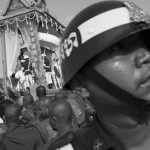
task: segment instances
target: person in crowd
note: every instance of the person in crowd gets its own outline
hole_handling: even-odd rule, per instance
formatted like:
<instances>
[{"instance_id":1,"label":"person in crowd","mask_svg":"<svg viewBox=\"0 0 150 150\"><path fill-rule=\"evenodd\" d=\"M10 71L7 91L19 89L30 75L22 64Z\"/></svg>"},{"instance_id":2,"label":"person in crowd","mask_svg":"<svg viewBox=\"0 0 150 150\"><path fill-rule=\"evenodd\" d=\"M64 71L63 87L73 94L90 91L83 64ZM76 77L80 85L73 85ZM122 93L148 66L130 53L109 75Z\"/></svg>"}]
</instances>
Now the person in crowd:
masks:
<instances>
[{"instance_id":1,"label":"person in crowd","mask_svg":"<svg viewBox=\"0 0 150 150\"><path fill-rule=\"evenodd\" d=\"M62 87L62 86L61 83L62 85L61 81L60 66L58 62L59 62L58 56L57 58L56 53L52 53L52 68L51 66L52 70L52 76L55 88L57 89L61 89Z\"/></svg>"},{"instance_id":2,"label":"person in crowd","mask_svg":"<svg viewBox=\"0 0 150 150\"><path fill-rule=\"evenodd\" d=\"M32 95L28 93L29 94L26 94L23 98L23 105L25 108L32 107L34 102L34 99Z\"/></svg>"},{"instance_id":3,"label":"person in crowd","mask_svg":"<svg viewBox=\"0 0 150 150\"><path fill-rule=\"evenodd\" d=\"M45 48L41 47L41 49L43 49L42 57L44 69L45 69L45 73L47 84L49 89L52 89L53 87L52 75L52 71L50 61L47 57L45 52Z\"/></svg>"},{"instance_id":4,"label":"person in crowd","mask_svg":"<svg viewBox=\"0 0 150 150\"><path fill-rule=\"evenodd\" d=\"M5 107L6 107L11 104L13 104L13 102L11 100L7 99L0 101L0 116L1 120L0 125L0 140L2 140L2 135L6 132L7 128L4 118L4 113Z\"/></svg>"},{"instance_id":5,"label":"person in crowd","mask_svg":"<svg viewBox=\"0 0 150 150\"><path fill-rule=\"evenodd\" d=\"M30 94L26 94L23 98L23 102L22 111L21 118L22 122L26 124L27 123L35 117L34 110L33 106L34 100L33 96Z\"/></svg>"},{"instance_id":6,"label":"person in crowd","mask_svg":"<svg viewBox=\"0 0 150 150\"><path fill-rule=\"evenodd\" d=\"M64 100L69 102L73 110L72 117L72 123L74 127L78 128L79 126L79 125L78 122L79 124L78 120L79 114L77 117L77 112L81 112L80 107L73 98L73 103L72 101L71 103L72 100L70 99L68 99L68 92L67 94L62 90L60 91L56 93L55 92L54 100L55 102L59 101ZM82 117L81 113L80 114Z\"/></svg>"},{"instance_id":7,"label":"person in crowd","mask_svg":"<svg viewBox=\"0 0 150 150\"><path fill-rule=\"evenodd\" d=\"M60 140L66 141L64 140L68 139L68 136L72 136L72 132L76 132L76 127L75 129L72 123L72 121L73 111L70 104L65 100L58 100L60 101L53 102L49 107L49 122L53 129L58 132L58 136L53 139L51 140L53 141L48 142L40 147L38 150L46 150L51 149L55 146L52 144L56 142L54 141L62 141Z\"/></svg>"},{"instance_id":8,"label":"person in crowd","mask_svg":"<svg viewBox=\"0 0 150 150\"><path fill-rule=\"evenodd\" d=\"M23 68L21 66L23 62L22 63L19 61L18 60L16 67L15 72L12 76L12 84L15 89L19 91L21 89L24 87L25 77L23 70Z\"/></svg>"},{"instance_id":9,"label":"person in crowd","mask_svg":"<svg viewBox=\"0 0 150 150\"><path fill-rule=\"evenodd\" d=\"M25 90L28 86L28 88L34 83L33 76L33 68L32 64L29 59L29 57L26 53L24 56L25 61L23 62L21 66L23 70L25 76L25 80L24 84Z\"/></svg>"},{"instance_id":10,"label":"person in crowd","mask_svg":"<svg viewBox=\"0 0 150 150\"><path fill-rule=\"evenodd\" d=\"M53 131L53 130L49 123L49 108L52 103L52 101L51 97L46 96L44 97L39 99L38 102L38 106L37 106L35 114L36 114L35 118L30 121L29 123L34 125L38 125L37 126L45 138L45 141L49 141L55 137L57 136L57 132Z\"/></svg>"},{"instance_id":11,"label":"person in crowd","mask_svg":"<svg viewBox=\"0 0 150 150\"><path fill-rule=\"evenodd\" d=\"M93 120L91 129L87 130L86 129L80 134L75 134L75 138L70 143L59 146L62 148L70 146L70 149L79 150L93 150L97 149L106 150L149 150L150 144L150 85L149 80L150 72L150 15L133 3L128 1L117 1L111 0L109 1L102 1L86 8L82 11L74 18L66 29L60 44L60 52L62 57L61 62L64 86L72 89L81 88L85 88L89 93L89 99L96 111Z\"/></svg>"},{"instance_id":12,"label":"person in crowd","mask_svg":"<svg viewBox=\"0 0 150 150\"><path fill-rule=\"evenodd\" d=\"M36 90L36 94L39 99L45 97L47 95L46 91L46 87L41 85L37 87Z\"/></svg>"},{"instance_id":13,"label":"person in crowd","mask_svg":"<svg viewBox=\"0 0 150 150\"><path fill-rule=\"evenodd\" d=\"M2 86L3 86L0 80L0 101L4 100L5 98L5 94L2 89L3 89Z\"/></svg>"},{"instance_id":14,"label":"person in crowd","mask_svg":"<svg viewBox=\"0 0 150 150\"><path fill-rule=\"evenodd\" d=\"M41 99L42 98L43 98L47 95L46 88L45 86L41 85L37 87L36 90L36 95L38 99L35 100L33 105L34 109L34 110L36 117L34 121L39 122L40 121L39 118L39 103Z\"/></svg>"},{"instance_id":15,"label":"person in crowd","mask_svg":"<svg viewBox=\"0 0 150 150\"><path fill-rule=\"evenodd\" d=\"M42 98L41 98L39 102L39 114L40 114L39 118L40 120L44 120L44 119L48 118L48 113L49 109L48 111L50 105L52 104L52 100L51 97L47 96L46 96Z\"/></svg>"},{"instance_id":16,"label":"person in crowd","mask_svg":"<svg viewBox=\"0 0 150 150\"><path fill-rule=\"evenodd\" d=\"M0 118L3 119L5 107L9 105L9 104L13 104L13 101L12 101L8 99L3 99L5 100L0 101Z\"/></svg>"},{"instance_id":17,"label":"person in crowd","mask_svg":"<svg viewBox=\"0 0 150 150\"><path fill-rule=\"evenodd\" d=\"M17 60L18 60L21 65L22 65L23 62L25 62L24 53L24 51L27 49L25 48L21 48L20 51L20 53Z\"/></svg>"},{"instance_id":18,"label":"person in crowd","mask_svg":"<svg viewBox=\"0 0 150 150\"><path fill-rule=\"evenodd\" d=\"M5 119L7 127L7 131L3 134L2 141L1 150L28 150L35 150L39 147L45 143L38 129L34 127L24 127L26 126L22 125L20 119L19 121L19 117L21 114L21 107L15 104L9 104L5 109L5 113L4 111L5 117Z\"/></svg>"},{"instance_id":19,"label":"person in crowd","mask_svg":"<svg viewBox=\"0 0 150 150\"><path fill-rule=\"evenodd\" d=\"M86 114L86 108L85 110L86 106L84 100L80 95L78 95L72 91L70 89L70 93L69 91L66 92L68 92L66 100L69 102L73 110L74 114L75 115L78 126L81 127L86 125L86 117L85 112Z\"/></svg>"},{"instance_id":20,"label":"person in crowd","mask_svg":"<svg viewBox=\"0 0 150 150\"><path fill-rule=\"evenodd\" d=\"M54 101L65 100L66 100L67 96L66 96L65 92L61 91L57 92L56 92L54 96Z\"/></svg>"},{"instance_id":21,"label":"person in crowd","mask_svg":"<svg viewBox=\"0 0 150 150\"><path fill-rule=\"evenodd\" d=\"M72 121L73 111L71 106L68 101L63 100L59 100L61 101L57 101L51 104L49 108L49 120L50 124L54 130L58 131L58 135L61 135L71 130L71 131L75 129L73 128L72 124Z\"/></svg>"},{"instance_id":22,"label":"person in crowd","mask_svg":"<svg viewBox=\"0 0 150 150\"><path fill-rule=\"evenodd\" d=\"M71 106L73 110L73 114L74 122L75 124L73 125L77 124L78 127L81 127L86 125L86 103L85 103L83 98L78 94L77 94L74 92L70 90L62 90L60 91L56 93L55 92L54 100L56 101L60 100L64 100L68 101Z\"/></svg>"}]
</instances>

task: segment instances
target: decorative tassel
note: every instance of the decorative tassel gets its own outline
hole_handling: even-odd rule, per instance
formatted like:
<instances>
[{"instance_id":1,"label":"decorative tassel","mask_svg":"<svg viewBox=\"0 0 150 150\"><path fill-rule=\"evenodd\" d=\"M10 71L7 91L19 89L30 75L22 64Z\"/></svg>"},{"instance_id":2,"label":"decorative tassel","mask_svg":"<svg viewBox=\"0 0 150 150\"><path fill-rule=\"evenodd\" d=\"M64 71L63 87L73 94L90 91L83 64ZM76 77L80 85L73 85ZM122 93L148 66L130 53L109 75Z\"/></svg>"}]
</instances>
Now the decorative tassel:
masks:
<instances>
[{"instance_id":1,"label":"decorative tassel","mask_svg":"<svg viewBox=\"0 0 150 150\"><path fill-rule=\"evenodd\" d=\"M41 15L39 18L40 19L39 22L40 20L42 24L42 28L44 26L43 21L43 17Z\"/></svg>"},{"instance_id":2,"label":"decorative tassel","mask_svg":"<svg viewBox=\"0 0 150 150\"><path fill-rule=\"evenodd\" d=\"M38 24L39 22L39 18L37 13L36 12L36 18Z\"/></svg>"},{"instance_id":3,"label":"decorative tassel","mask_svg":"<svg viewBox=\"0 0 150 150\"><path fill-rule=\"evenodd\" d=\"M32 23L30 19L29 23L31 27L32 25Z\"/></svg>"},{"instance_id":4,"label":"decorative tassel","mask_svg":"<svg viewBox=\"0 0 150 150\"><path fill-rule=\"evenodd\" d=\"M50 19L51 25L53 28L53 22L51 18Z\"/></svg>"},{"instance_id":5,"label":"decorative tassel","mask_svg":"<svg viewBox=\"0 0 150 150\"><path fill-rule=\"evenodd\" d=\"M43 19L42 21L41 19L42 25L43 28L44 26Z\"/></svg>"},{"instance_id":6,"label":"decorative tassel","mask_svg":"<svg viewBox=\"0 0 150 150\"><path fill-rule=\"evenodd\" d=\"M48 22L46 18L45 22L47 31L49 29L48 26Z\"/></svg>"},{"instance_id":7,"label":"decorative tassel","mask_svg":"<svg viewBox=\"0 0 150 150\"><path fill-rule=\"evenodd\" d=\"M17 18L16 20L17 28L19 28L18 22Z\"/></svg>"},{"instance_id":8,"label":"decorative tassel","mask_svg":"<svg viewBox=\"0 0 150 150\"><path fill-rule=\"evenodd\" d=\"M56 21L55 23L56 27L56 31L58 31L58 25Z\"/></svg>"},{"instance_id":9,"label":"decorative tassel","mask_svg":"<svg viewBox=\"0 0 150 150\"><path fill-rule=\"evenodd\" d=\"M28 20L27 16L25 16L26 20L26 24L28 25Z\"/></svg>"},{"instance_id":10,"label":"decorative tassel","mask_svg":"<svg viewBox=\"0 0 150 150\"><path fill-rule=\"evenodd\" d=\"M7 30L8 31L9 31L9 27L8 22L6 22Z\"/></svg>"}]
</instances>

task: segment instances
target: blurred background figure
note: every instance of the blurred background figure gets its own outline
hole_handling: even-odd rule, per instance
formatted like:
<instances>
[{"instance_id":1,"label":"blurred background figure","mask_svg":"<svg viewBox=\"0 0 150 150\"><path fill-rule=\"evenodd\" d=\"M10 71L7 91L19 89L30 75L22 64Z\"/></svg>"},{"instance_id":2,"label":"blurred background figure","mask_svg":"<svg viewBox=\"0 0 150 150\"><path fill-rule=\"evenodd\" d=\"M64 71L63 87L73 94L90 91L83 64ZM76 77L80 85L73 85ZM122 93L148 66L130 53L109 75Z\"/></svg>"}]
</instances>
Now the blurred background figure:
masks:
<instances>
[{"instance_id":1,"label":"blurred background figure","mask_svg":"<svg viewBox=\"0 0 150 150\"><path fill-rule=\"evenodd\" d=\"M7 126L7 130L4 134L2 138L2 145L1 150L28 150L26 149L31 150L35 149L35 150L40 146L44 144L44 143L41 136L36 128L32 127L25 127L25 126L21 124L21 122L19 118L21 114L21 107L15 104L11 104L6 107L4 112L6 124Z\"/></svg>"},{"instance_id":2,"label":"blurred background figure","mask_svg":"<svg viewBox=\"0 0 150 150\"><path fill-rule=\"evenodd\" d=\"M35 115L36 114L34 119L32 119L29 123L33 125L37 125L38 129L40 130L44 137L46 141L50 141L55 137L57 136L57 132L55 130L54 132L50 124L49 123L49 108L51 105L53 101L51 97L46 96L44 97L43 97L33 103L36 103L34 110Z\"/></svg>"},{"instance_id":3,"label":"blurred background figure","mask_svg":"<svg viewBox=\"0 0 150 150\"><path fill-rule=\"evenodd\" d=\"M0 122L1 120L0 125L0 140L2 140L3 133L4 134L7 130L7 128L6 123L4 117L4 111L7 106L11 104L13 104L13 102L11 100L7 99L0 101Z\"/></svg>"},{"instance_id":4,"label":"blurred background figure","mask_svg":"<svg viewBox=\"0 0 150 150\"><path fill-rule=\"evenodd\" d=\"M21 66L23 70L25 76L25 80L24 84L25 90L28 86L28 88L34 83L33 76L33 68L32 64L29 59L29 56L26 54L24 54L24 58L25 60L22 64Z\"/></svg>"},{"instance_id":5,"label":"blurred background figure","mask_svg":"<svg viewBox=\"0 0 150 150\"><path fill-rule=\"evenodd\" d=\"M49 89L52 89L53 87L52 73L52 71L50 61L47 57L45 53L46 53L45 50L45 48L41 47L42 51L43 49L42 53L43 51L42 55L43 65L45 70L45 74L47 83Z\"/></svg>"},{"instance_id":6,"label":"blurred background figure","mask_svg":"<svg viewBox=\"0 0 150 150\"><path fill-rule=\"evenodd\" d=\"M21 117L22 122L25 124L29 123L31 119L32 120L35 116L33 106L34 100L33 96L30 94L28 94L24 96L23 99L23 103Z\"/></svg>"},{"instance_id":7,"label":"blurred background figure","mask_svg":"<svg viewBox=\"0 0 150 150\"><path fill-rule=\"evenodd\" d=\"M53 129L58 132L58 136L57 136L51 140L53 141L48 142L37 149L40 150L45 150L52 149L56 146L61 144L59 143L63 143L67 141L71 138L71 140L73 136L72 133L76 132L77 129L73 127L72 121L73 111L69 103L65 100L58 100L60 101L53 102L49 107L49 122Z\"/></svg>"},{"instance_id":8,"label":"blurred background figure","mask_svg":"<svg viewBox=\"0 0 150 150\"><path fill-rule=\"evenodd\" d=\"M45 87L41 85L37 87L36 90L36 94L38 98L42 98L46 96L47 92L46 94L46 87Z\"/></svg>"},{"instance_id":9,"label":"blurred background figure","mask_svg":"<svg viewBox=\"0 0 150 150\"><path fill-rule=\"evenodd\" d=\"M58 135L61 135L65 133L70 131L74 131L75 130L72 125L72 121L73 111L70 104L67 101L63 100L62 100L54 102L51 106L50 104L49 111L49 121L54 130L58 131Z\"/></svg>"}]
</instances>

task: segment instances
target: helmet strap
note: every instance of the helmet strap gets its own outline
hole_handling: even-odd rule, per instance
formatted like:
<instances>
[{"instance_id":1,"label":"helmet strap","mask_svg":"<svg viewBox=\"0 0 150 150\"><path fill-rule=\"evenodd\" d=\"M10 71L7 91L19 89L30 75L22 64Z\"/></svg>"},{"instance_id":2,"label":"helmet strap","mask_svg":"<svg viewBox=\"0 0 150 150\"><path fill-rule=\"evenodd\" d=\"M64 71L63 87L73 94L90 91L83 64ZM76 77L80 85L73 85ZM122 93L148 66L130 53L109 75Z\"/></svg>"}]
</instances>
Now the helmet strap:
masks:
<instances>
[{"instance_id":1,"label":"helmet strap","mask_svg":"<svg viewBox=\"0 0 150 150\"><path fill-rule=\"evenodd\" d=\"M133 106L135 106L140 109L143 109L144 111L148 111L149 113L150 109L150 103L146 100L138 98L125 91L114 84L108 80L95 70L96 69L91 68L81 73L85 74L85 76L92 81L98 86L105 91L114 97L124 102L125 103L127 103Z\"/></svg>"}]
</instances>

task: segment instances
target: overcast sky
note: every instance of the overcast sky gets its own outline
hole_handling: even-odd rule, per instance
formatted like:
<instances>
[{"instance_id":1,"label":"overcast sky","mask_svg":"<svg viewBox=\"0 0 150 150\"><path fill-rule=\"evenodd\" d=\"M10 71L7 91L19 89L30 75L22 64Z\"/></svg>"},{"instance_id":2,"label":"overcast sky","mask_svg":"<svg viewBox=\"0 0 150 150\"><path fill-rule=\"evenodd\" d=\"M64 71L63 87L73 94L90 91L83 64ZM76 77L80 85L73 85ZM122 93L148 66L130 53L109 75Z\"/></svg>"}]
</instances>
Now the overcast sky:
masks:
<instances>
[{"instance_id":1,"label":"overcast sky","mask_svg":"<svg viewBox=\"0 0 150 150\"><path fill-rule=\"evenodd\" d=\"M94 3L102 1L103 0L46 0L48 8L49 8L50 12L54 14L60 22L61 23L66 26L71 19L73 17L80 11L84 8ZM145 10L150 13L150 0L129 0L135 3Z\"/></svg>"}]
</instances>

